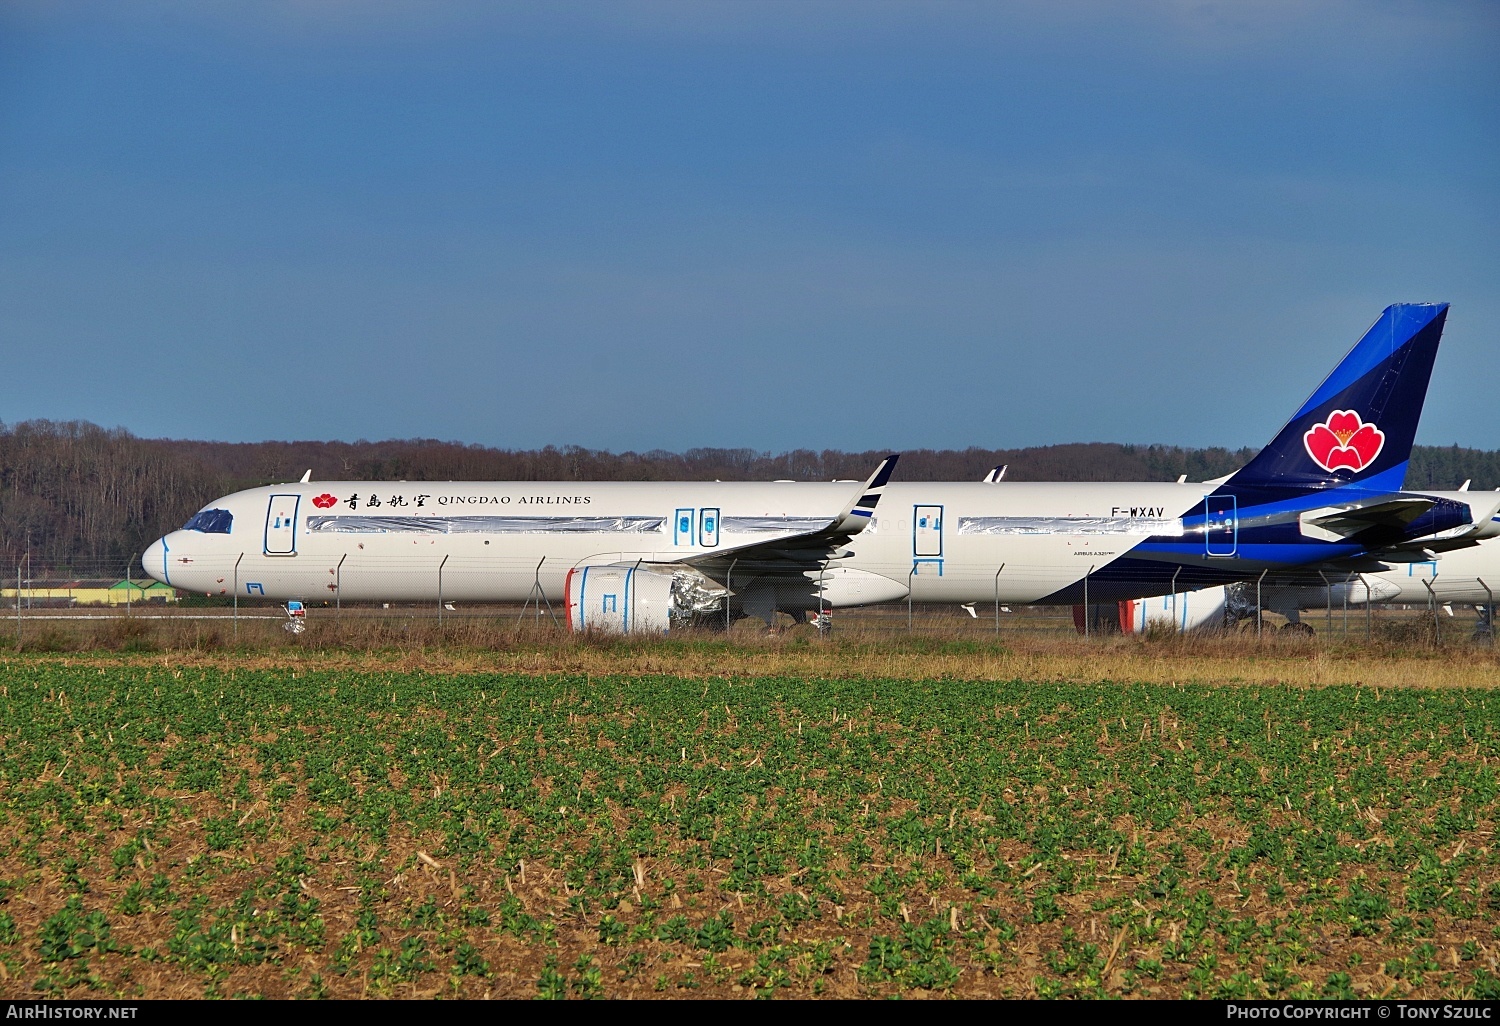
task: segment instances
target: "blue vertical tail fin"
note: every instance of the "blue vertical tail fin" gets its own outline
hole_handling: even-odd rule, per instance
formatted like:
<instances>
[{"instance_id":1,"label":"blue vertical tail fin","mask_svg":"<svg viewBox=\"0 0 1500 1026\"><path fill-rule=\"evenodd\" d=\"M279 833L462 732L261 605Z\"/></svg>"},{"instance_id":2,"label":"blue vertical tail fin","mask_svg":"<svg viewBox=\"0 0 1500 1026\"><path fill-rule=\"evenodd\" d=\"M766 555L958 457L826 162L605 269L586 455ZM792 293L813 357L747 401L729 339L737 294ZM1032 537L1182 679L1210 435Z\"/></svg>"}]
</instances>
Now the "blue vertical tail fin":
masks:
<instances>
[{"instance_id":1,"label":"blue vertical tail fin","mask_svg":"<svg viewBox=\"0 0 1500 1026\"><path fill-rule=\"evenodd\" d=\"M1449 305L1445 303L1390 305L1272 441L1246 465L1221 486L1221 491L1313 491L1352 485L1361 489L1395 491L1401 489Z\"/></svg>"}]
</instances>

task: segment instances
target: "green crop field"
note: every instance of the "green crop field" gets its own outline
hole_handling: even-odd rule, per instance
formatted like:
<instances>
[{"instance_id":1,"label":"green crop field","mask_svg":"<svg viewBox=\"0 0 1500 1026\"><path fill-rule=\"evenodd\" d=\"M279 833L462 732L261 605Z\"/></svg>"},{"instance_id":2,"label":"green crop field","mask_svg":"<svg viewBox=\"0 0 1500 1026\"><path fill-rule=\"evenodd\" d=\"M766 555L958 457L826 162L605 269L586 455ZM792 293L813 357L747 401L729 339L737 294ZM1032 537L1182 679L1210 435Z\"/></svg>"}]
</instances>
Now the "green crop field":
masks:
<instances>
[{"instance_id":1,"label":"green crop field","mask_svg":"<svg viewBox=\"0 0 1500 1026\"><path fill-rule=\"evenodd\" d=\"M1494 834L1500 785L1500 693L1474 688L1416 689L776 677L576 676L354 668L243 669L13 655L0 665L0 987L6 997L380 997L847 996L1500 997L1500 861Z\"/></svg>"}]
</instances>

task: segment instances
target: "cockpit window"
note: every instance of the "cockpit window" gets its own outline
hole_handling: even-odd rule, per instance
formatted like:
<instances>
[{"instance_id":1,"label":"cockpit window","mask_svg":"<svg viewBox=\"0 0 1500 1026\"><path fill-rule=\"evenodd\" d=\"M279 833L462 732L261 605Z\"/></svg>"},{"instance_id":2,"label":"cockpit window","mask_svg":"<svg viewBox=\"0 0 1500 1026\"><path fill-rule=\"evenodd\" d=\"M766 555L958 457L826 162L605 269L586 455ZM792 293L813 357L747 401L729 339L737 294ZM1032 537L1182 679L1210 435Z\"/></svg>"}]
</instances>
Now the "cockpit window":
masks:
<instances>
[{"instance_id":1,"label":"cockpit window","mask_svg":"<svg viewBox=\"0 0 1500 1026\"><path fill-rule=\"evenodd\" d=\"M197 513L184 525L183 530L207 533L215 533L230 534L234 516L227 510L219 509L206 509Z\"/></svg>"}]
</instances>

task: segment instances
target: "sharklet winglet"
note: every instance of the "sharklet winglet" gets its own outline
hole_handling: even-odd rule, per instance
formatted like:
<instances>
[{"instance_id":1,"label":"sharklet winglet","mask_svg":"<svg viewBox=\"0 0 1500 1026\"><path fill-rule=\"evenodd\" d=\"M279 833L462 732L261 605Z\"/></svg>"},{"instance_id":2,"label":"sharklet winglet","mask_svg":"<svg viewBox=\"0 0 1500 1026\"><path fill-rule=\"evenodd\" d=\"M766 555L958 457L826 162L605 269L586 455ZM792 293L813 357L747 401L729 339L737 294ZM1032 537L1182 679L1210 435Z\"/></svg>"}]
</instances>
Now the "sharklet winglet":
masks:
<instances>
[{"instance_id":1,"label":"sharklet winglet","mask_svg":"<svg viewBox=\"0 0 1500 1026\"><path fill-rule=\"evenodd\" d=\"M870 520L899 459L899 454L890 454L882 461L868 480L864 483L854 499L841 513L835 524L835 529L853 534L863 530Z\"/></svg>"}]
</instances>

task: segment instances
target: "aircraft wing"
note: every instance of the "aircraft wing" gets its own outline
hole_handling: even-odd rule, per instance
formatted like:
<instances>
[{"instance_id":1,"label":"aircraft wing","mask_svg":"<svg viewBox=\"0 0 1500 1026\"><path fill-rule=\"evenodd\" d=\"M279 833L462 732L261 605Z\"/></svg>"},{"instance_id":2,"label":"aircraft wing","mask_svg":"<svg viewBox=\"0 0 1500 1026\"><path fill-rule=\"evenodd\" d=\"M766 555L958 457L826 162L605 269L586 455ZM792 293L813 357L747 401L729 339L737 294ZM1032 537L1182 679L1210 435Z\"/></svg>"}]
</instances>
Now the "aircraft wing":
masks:
<instances>
[{"instance_id":1,"label":"aircraft wing","mask_svg":"<svg viewBox=\"0 0 1500 1026\"><path fill-rule=\"evenodd\" d=\"M799 530L734 546L726 546L682 560L710 575L734 565L747 569L775 569L800 570L832 558L841 558L837 551L868 525L899 458L897 453L886 457L867 481L854 491L843 509L820 524L810 525Z\"/></svg>"}]
</instances>

